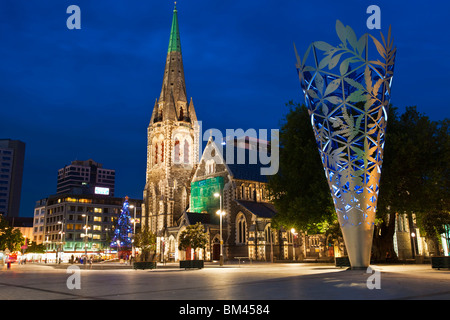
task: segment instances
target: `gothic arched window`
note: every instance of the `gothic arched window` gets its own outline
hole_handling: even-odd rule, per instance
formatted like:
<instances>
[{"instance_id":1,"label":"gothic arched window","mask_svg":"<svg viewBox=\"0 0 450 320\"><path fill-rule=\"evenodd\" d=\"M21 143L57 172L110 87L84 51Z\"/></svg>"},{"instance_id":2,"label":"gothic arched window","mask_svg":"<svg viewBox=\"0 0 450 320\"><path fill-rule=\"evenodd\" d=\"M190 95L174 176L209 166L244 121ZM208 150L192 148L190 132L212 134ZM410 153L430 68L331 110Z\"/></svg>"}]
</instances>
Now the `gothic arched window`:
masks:
<instances>
[{"instance_id":1,"label":"gothic arched window","mask_svg":"<svg viewBox=\"0 0 450 320\"><path fill-rule=\"evenodd\" d=\"M273 235L270 224L268 224L265 229L265 239L266 243L273 243Z\"/></svg>"},{"instance_id":2,"label":"gothic arched window","mask_svg":"<svg viewBox=\"0 0 450 320\"><path fill-rule=\"evenodd\" d=\"M174 161L175 163L179 163L180 161L180 142L177 137L176 141L175 139L174 152Z\"/></svg>"},{"instance_id":3,"label":"gothic arched window","mask_svg":"<svg viewBox=\"0 0 450 320\"><path fill-rule=\"evenodd\" d=\"M184 163L190 163L189 158L190 158L189 149L190 145L189 147L189 143L186 139L184 145Z\"/></svg>"},{"instance_id":4,"label":"gothic arched window","mask_svg":"<svg viewBox=\"0 0 450 320\"><path fill-rule=\"evenodd\" d=\"M244 215L241 211L241 213L239 213L236 222L236 232L237 236L236 238L236 242L242 244L246 243L246 220Z\"/></svg>"}]
</instances>

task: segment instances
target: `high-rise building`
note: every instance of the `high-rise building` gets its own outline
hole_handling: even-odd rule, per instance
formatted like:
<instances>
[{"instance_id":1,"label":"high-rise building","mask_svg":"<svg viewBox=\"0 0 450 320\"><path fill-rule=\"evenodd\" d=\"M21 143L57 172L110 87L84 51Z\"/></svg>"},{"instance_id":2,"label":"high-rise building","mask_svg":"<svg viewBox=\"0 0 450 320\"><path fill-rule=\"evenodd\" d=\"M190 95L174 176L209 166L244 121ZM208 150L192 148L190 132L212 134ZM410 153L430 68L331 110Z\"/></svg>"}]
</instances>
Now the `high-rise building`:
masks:
<instances>
[{"instance_id":1,"label":"high-rise building","mask_svg":"<svg viewBox=\"0 0 450 320\"><path fill-rule=\"evenodd\" d=\"M167 228L172 227L176 221L189 206L190 184L199 158L199 129L192 99L188 100L186 90L180 39L180 35L176 7L173 12L173 17L168 48L161 92L155 103L148 128L148 135L146 185L143 193L144 199L144 210L150 230L156 233L160 241L167 232Z\"/></svg>"},{"instance_id":2,"label":"high-rise building","mask_svg":"<svg viewBox=\"0 0 450 320\"><path fill-rule=\"evenodd\" d=\"M4 139L0 139L0 214L6 217L18 217L19 215L21 194L23 173L25 152L25 143L18 140Z\"/></svg>"},{"instance_id":3,"label":"high-rise building","mask_svg":"<svg viewBox=\"0 0 450 320\"><path fill-rule=\"evenodd\" d=\"M104 195L114 197L115 179L115 170L111 169L105 169L102 164L89 159L85 161L76 160L71 162L72 163L58 170L57 190L57 194L93 194Z\"/></svg>"}]
</instances>

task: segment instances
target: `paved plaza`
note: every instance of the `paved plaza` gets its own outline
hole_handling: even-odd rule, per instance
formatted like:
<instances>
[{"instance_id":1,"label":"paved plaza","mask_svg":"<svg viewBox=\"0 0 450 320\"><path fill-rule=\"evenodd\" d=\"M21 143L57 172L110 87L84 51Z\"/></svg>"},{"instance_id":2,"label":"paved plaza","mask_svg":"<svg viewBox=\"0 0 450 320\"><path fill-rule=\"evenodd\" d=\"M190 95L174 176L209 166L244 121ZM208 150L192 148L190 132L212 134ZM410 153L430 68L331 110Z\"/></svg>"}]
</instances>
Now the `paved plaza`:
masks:
<instances>
[{"instance_id":1,"label":"paved plaza","mask_svg":"<svg viewBox=\"0 0 450 320\"><path fill-rule=\"evenodd\" d=\"M384 265L372 266L372 270L350 270L343 268L338 268L331 264L305 263L255 263L251 264L247 262L240 265L234 264L221 267L216 264L208 264L202 269L188 270L180 269L177 264L160 265L154 270L135 270L123 265L105 265L95 264L89 269L79 265L73 271L66 269L71 265L61 265L57 266L33 264L20 265L14 264L8 270L5 266L0 272L0 300L37 300L69 300L73 299L96 300L130 300L134 299L155 300L314 300L321 299L342 300L349 299L353 300L432 299L450 299L450 270L433 270L430 265ZM73 276L78 276L78 288L74 286Z\"/></svg>"}]
</instances>

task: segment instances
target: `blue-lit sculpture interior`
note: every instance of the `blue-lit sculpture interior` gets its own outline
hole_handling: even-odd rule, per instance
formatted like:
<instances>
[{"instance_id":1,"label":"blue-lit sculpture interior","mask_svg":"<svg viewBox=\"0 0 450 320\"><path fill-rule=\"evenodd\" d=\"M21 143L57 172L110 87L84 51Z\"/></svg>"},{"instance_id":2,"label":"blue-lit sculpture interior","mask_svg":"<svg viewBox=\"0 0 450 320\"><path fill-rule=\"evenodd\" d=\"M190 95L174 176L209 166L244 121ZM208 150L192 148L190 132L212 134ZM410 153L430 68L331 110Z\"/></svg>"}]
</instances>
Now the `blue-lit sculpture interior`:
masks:
<instances>
[{"instance_id":1,"label":"blue-lit sculpture interior","mask_svg":"<svg viewBox=\"0 0 450 320\"><path fill-rule=\"evenodd\" d=\"M352 267L368 267L378 194L387 119L396 48L394 48L390 28L386 39L381 33L381 42L367 33L358 39L352 29L337 21L336 30L341 43L336 47L321 41L313 42L301 60L296 50L298 73L311 118L311 122L342 231ZM379 59L369 60L369 54L378 53ZM374 46L369 46L370 37Z\"/></svg>"}]
</instances>

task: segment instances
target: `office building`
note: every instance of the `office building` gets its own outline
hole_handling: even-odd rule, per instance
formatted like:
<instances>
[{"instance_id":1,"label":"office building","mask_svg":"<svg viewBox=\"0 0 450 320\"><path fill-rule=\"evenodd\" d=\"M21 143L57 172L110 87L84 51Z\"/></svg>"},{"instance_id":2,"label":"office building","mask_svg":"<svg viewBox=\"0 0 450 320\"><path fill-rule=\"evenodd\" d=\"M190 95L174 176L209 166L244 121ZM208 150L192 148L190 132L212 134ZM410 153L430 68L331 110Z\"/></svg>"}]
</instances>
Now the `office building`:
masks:
<instances>
[{"instance_id":1,"label":"office building","mask_svg":"<svg viewBox=\"0 0 450 320\"><path fill-rule=\"evenodd\" d=\"M114 197L115 181L115 170L103 168L102 164L89 159L85 161L76 160L71 162L72 163L58 170L57 189L57 194L96 194Z\"/></svg>"},{"instance_id":2,"label":"office building","mask_svg":"<svg viewBox=\"0 0 450 320\"><path fill-rule=\"evenodd\" d=\"M19 215L21 194L23 173L25 152L25 143L18 140L4 139L0 139L0 214L6 217L18 217Z\"/></svg>"}]
</instances>

